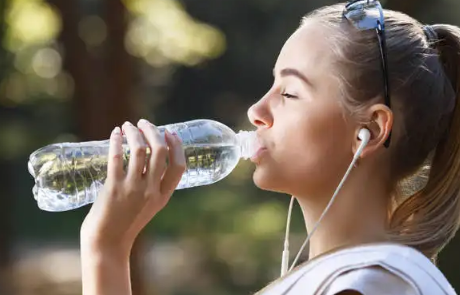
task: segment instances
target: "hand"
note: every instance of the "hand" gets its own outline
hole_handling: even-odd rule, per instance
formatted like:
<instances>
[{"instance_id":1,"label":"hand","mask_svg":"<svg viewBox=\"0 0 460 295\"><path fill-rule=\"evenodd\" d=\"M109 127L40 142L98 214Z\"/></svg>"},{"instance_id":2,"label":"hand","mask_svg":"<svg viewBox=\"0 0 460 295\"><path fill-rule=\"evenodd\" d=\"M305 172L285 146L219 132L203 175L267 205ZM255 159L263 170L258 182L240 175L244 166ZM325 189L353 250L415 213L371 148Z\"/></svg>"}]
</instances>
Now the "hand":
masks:
<instances>
[{"instance_id":1,"label":"hand","mask_svg":"<svg viewBox=\"0 0 460 295\"><path fill-rule=\"evenodd\" d=\"M137 128L127 121L122 127L131 151L127 172L123 171L122 140L120 128L115 128L111 135L110 142L107 176L104 186L83 223L81 230L82 244L106 250L117 247L117 250L127 251L128 255L136 237L149 221L166 205L179 182L186 166L185 158L180 139L166 131L164 141L157 128L146 120L140 120ZM152 151L146 165L147 152L143 137ZM168 156L169 164L165 165Z\"/></svg>"}]
</instances>

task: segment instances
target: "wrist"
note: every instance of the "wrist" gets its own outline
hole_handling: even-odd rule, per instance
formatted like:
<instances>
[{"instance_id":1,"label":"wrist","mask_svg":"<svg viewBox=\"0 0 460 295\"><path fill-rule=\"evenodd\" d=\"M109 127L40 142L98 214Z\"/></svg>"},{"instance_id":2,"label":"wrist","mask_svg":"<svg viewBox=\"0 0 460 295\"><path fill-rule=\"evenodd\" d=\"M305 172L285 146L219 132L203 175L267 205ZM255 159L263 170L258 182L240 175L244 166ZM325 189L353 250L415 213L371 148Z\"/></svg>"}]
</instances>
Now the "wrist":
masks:
<instances>
[{"instance_id":1,"label":"wrist","mask_svg":"<svg viewBox=\"0 0 460 295\"><path fill-rule=\"evenodd\" d=\"M104 256L111 257L115 259L129 259L132 247L132 245L128 243L122 243L100 238L96 235L88 234L90 233L81 232L80 237L80 246L82 255L86 255L98 257Z\"/></svg>"},{"instance_id":2,"label":"wrist","mask_svg":"<svg viewBox=\"0 0 460 295\"><path fill-rule=\"evenodd\" d=\"M125 265L129 265L130 259L130 255L129 251L124 250L117 247L105 247L90 245L86 243L81 243L81 253L80 251L82 265L102 267L121 267Z\"/></svg>"},{"instance_id":3,"label":"wrist","mask_svg":"<svg viewBox=\"0 0 460 295\"><path fill-rule=\"evenodd\" d=\"M91 295L101 295L106 294L115 295L122 294L124 295L131 294L130 277L130 258L129 252L119 247L108 247L104 245L91 243L84 238L81 243L81 259L82 281L82 294Z\"/></svg>"}]
</instances>

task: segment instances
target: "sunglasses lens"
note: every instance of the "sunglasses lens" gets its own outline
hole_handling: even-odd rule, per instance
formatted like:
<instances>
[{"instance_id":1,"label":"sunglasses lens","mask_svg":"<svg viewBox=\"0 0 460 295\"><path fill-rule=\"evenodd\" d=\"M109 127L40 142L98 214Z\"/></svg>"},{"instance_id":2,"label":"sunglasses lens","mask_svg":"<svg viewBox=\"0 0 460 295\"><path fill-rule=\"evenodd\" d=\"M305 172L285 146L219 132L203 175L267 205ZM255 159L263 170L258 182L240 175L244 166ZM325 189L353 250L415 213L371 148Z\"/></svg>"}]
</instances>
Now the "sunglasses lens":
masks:
<instances>
[{"instance_id":1,"label":"sunglasses lens","mask_svg":"<svg viewBox=\"0 0 460 295\"><path fill-rule=\"evenodd\" d=\"M381 5L376 1L369 1L363 0L361 1L356 1L346 6L344 13L344 17L350 21L357 29L362 30L377 29L379 21L383 24L383 19L381 11Z\"/></svg>"}]
</instances>

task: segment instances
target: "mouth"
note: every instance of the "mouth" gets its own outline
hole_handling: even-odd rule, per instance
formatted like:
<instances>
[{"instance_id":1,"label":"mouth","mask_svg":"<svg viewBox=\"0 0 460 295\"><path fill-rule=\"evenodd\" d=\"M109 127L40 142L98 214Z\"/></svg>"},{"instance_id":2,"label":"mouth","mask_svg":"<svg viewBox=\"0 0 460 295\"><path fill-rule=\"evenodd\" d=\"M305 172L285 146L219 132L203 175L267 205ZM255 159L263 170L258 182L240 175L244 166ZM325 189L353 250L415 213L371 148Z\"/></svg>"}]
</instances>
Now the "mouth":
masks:
<instances>
[{"instance_id":1,"label":"mouth","mask_svg":"<svg viewBox=\"0 0 460 295\"><path fill-rule=\"evenodd\" d=\"M267 148L263 147L260 147L252 157L250 158L251 162L255 163L259 163L264 154L268 151Z\"/></svg>"}]
</instances>

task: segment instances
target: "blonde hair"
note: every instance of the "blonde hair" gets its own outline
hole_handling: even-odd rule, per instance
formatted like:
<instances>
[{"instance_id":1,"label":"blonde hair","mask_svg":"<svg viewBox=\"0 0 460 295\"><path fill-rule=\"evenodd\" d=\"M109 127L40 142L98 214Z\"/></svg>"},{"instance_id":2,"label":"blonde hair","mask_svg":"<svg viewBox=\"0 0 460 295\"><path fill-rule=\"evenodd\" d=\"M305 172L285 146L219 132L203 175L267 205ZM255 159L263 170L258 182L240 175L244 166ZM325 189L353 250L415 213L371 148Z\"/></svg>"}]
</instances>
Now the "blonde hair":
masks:
<instances>
[{"instance_id":1,"label":"blonde hair","mask_svg":"<svg viewBox=\"0 0 460 295\"><path fill-rule=\"evenodd\" d=\"M434 261L438 252L448 243L459 227L460 209L460 106L458 102L460 94L460 28L454 26L441 24L431 26L438 38L433 42L425 34L421 23L402 13L384 10L390 95L394 117L393 138L390 147L390 172L394 194L389 220L388 233L390 240L416 248ZM344 3L319 9L306 16L304 20L314 19L329 28L332 33L328 36L338 69L337 77L342 90L345 109L359 116L362 110L375 103L383 101L383 82L378 39L375 30L361 31L356 29L342 17ZM428 179L424 187L407 198L401 199L397 192L398 187L408 177L419 171L428 159L431 163Z\"/></svg>"},{"instance_id":2,"label":"blonde hair","mask_svg":"<svg viewBox=\"0 0 460 295\"><path fill-rule=\"evenodd\" d=\"M395 118L392 141L390 147L391 158L390 169L394 194L390 211L388 235L392 241L413 247L434 261L439 252L455 234L460 223L460 28L452 25L440 24L430 26L437 36L436 40L431 40L425 35L422 24L405 14L384 9L390 91L390 97ZM302 24L312 18L329 28L332 33L328 36L338 69L336 75L343 94L343 101L345 109L359 118L363 110L373 104L383 101L383 83L378 40L375 31L359 31L342 18L342 14L345 4L337 4L317 9L302 19ZM426 163L430 163L428 178L423 187L406 198L401 199L398 190L404 181L426 168ZM262 293L285 277L281 277L257 293Z\"/></svg>"}]
</instances>

